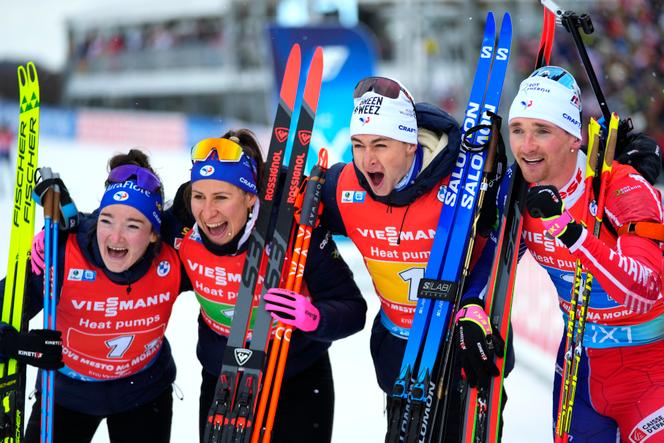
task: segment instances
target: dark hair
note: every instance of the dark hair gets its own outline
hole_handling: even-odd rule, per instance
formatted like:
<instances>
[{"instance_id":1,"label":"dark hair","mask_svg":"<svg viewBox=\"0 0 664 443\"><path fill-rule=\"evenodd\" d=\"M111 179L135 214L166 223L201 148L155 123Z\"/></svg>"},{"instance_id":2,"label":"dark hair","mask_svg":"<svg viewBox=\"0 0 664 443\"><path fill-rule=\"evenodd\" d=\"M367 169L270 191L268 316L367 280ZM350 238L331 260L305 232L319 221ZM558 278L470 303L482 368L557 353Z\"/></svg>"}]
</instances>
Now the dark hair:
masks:
<instances>
[{"instance_id":1,"label":"dark hair","mask_svg":"<svg viewBox=\"0 0 664 443\"><path fill-rule=\"evenodd\" d=\"M131 164L146 168L159 178L160 184L162 180L154 170L150 164L148 156L144 152L139 149L131 149L127 154L115 154L108 162L108 172L115 168L122 165ZM158 188L163 202L164 198L163 184ZM105 186L109 186L110 182L106 179Z\"/></svg>"},{"instance_id":2,"label":"dark hair","mask_svg":"<svg viewBox=\"0 0 664 443\"><path fill-rule=\"evenodd\" d=\"M264 162L261 150L255 134L251 130L244 128L236 130L228 130L221 138L229 139L238 143L242 147L245 154L255 161L257 168L256 184L260 191L261 179L263 174Z\"/></svg>"}]
</instances>

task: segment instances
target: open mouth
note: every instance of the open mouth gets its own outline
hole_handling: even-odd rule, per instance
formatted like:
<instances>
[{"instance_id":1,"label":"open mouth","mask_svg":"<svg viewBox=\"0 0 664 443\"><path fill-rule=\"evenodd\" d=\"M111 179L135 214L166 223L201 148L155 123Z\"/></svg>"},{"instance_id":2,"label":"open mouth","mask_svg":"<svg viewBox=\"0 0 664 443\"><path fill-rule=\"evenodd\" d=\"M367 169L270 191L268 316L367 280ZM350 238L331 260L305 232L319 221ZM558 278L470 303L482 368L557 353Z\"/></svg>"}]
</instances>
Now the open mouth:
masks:
<instances>
[{"instance_id":1,"label":"open mouth","mask_svg":"<svg viewBox=\"0 0 664 443\"><path fill-rule=\"evenodd\" d=\"M531 166L539 164L542 162L543 162L543 158L539 157L537 158L522 158L523 162L527 165Z\"/></svg>"},{"instance_id":2,"label":"open mouth","mask_svg":"<svg viewBox=\"0 0 664 443\"><path fill-rule=\"evenodd\" d=\"M374 188L378 188L382 183L384 178L384 173L380 172L368 172L369 179L371 183L371 184Z\"/></svg>"},{"instance_id":3,"label":"open mouth","mask_svg":"<svg viewBox=\"0 0 664 443\"><path fill-rule=\"evenodd\" d=\"M221 236L225 234L228 228L228 222L219 222L221 223L211 224L206 224L207 229L211 236Z\"/></svg>"},{"instance_id":4,"label":"open mouth","mask_svg":"<svg viewBox=\"0 0 664 443\"><path fill-rule=\"evenodd\" d=\"M109 246L106 248L108 256L113 259L121 259L125 257L128 253L128 248L124 248L112 247Z\"/></svg>"}]
</instances>

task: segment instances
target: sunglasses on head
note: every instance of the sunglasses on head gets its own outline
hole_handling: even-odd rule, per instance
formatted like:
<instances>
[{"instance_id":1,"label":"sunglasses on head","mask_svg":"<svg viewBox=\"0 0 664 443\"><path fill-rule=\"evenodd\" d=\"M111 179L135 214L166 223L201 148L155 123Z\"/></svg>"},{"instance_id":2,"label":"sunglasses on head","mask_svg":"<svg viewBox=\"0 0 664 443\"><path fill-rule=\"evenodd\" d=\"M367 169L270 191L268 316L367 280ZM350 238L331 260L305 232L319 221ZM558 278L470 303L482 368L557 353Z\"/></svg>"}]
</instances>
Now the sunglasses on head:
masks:
<instances>
[{"instance_id":1,"label":"sunglasses on head","mask_svg":"<svg viewBox=\"0 0 664 443\"><path fill-rule=\"evenodd\" d=\"M407 91L397 81L383 77L368 77L359 81L354 90L353 98L359 98L367 92L372 91L386 98L395 99L399 97L400 91L403 91L407 98L414 104L414 100Z\"/></svg>"},{"instance_id":2,"label":"sunglasses on head","mask_svg":"<svg viewBox=\"0 0 664 443\"><path fill-rule=\"evenodd\" d=\"M223 162L225 161L236 162L241 159L243 152L242 147L237 143L229 139L223 138L208 138L200 141L191 148L191 157L192 163L199 161L215 160Z\"/></svg>"},{"instance_id":3,"label":"sunglasses on head","mask_svg":"<svg viewBox=\"0 0 664 443\"><path fill-rule=\"evenodd\" d=\"M161 181L157 176L148 169L137 165L128 164L115 167L109 173L107 181L113 183L122 183L133 178L138 186L150 192L156 192L161 186Z\"/></svg>"}]
</instances>

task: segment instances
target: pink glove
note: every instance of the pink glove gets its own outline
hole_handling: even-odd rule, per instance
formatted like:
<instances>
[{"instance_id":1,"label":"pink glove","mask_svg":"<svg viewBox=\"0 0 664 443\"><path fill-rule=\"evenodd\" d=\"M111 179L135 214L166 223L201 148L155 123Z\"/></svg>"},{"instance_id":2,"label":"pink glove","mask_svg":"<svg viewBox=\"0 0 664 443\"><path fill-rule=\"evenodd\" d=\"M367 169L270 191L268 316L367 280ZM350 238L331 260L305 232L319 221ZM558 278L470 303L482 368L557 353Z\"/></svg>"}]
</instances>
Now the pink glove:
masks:
<instances>
[{"instance_id":1,"label":"pink glove","mask_svg":"<svg viewBox=\"0 0 664 443\"><path fill-rule=\"evenodd\" d=\"M280 288L270 288L264 296L266 302L265 309L270 312L273 318L283 323L297 328L306 332L314 331L318 326L320 319L319 311L311 302L309 298L301 294L288 290Z\"/></svg>"},{"instance_id":2,"label":"pink glove","mask_svg":"<svg viewBox=\"0 0 664 443\"><path fill-rule=\"evenodd\" d=\"M45 266L44 257L44 232L42 229L39 233L34 236L32 244L31 253L31 266L32 272L36 275L41 275L44 271Z\"/></svg>"}]
</instances>

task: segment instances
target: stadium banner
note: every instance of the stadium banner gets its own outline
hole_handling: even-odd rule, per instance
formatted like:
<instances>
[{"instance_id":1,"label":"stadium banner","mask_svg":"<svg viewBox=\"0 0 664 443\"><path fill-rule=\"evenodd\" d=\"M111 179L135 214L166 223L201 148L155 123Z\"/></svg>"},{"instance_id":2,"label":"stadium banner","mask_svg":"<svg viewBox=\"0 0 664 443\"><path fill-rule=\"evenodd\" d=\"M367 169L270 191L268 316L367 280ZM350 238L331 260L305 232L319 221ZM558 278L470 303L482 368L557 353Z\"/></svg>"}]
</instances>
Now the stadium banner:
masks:
<instances>
[{"instance_id":1,"label":"stadium banner","mask_svg":"<svg viewBox=\"0 0 664 443\"><path fill-rule=\"evenodd\" d=\"M76 117L76 139L82 143L121 145L143 147L151 150L160 149L181 149L186 146L187 122L184 114L174 113L134 112L106 110L80 109Z\"/></svg>"}]
</instances>

